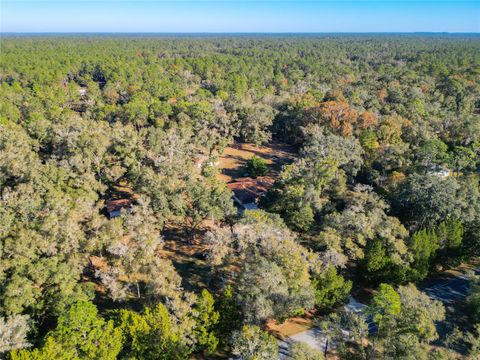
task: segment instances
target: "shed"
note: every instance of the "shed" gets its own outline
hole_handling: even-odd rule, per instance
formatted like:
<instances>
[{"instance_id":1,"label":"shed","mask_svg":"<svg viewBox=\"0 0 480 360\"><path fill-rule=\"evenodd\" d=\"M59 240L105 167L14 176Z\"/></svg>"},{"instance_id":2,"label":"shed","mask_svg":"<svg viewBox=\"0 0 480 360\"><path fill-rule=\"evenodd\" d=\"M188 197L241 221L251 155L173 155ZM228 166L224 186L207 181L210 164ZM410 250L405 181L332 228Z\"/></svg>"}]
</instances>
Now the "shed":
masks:
<instances>
[{"instance_id":1,"label":"shed","mask_svg":"<svg viewBox=\"0 0 480 360\"><path fill-rule=\"evenodd\" d=\"M126 213L130 213L132 209L132 201L129 199L112 199L106 201L106 208L110 218L112 218L120 216L121 214L122 209L125 209Z\"/></svg>"},{"instance_id":2,"label":"shed","mask_svg":"<svg viewBox=\"0 0 480 360\"><path fill-rule=\"evenodd\" d=\"M247 177L238 179L234 182L228 183L227 186L234 194L234 200L241 208L249 210L256 209L257 205L258 199L262 196L272 187L274 183L274 178L266 176L264 177L253 178Z\"/></svg>"}]
</instances>

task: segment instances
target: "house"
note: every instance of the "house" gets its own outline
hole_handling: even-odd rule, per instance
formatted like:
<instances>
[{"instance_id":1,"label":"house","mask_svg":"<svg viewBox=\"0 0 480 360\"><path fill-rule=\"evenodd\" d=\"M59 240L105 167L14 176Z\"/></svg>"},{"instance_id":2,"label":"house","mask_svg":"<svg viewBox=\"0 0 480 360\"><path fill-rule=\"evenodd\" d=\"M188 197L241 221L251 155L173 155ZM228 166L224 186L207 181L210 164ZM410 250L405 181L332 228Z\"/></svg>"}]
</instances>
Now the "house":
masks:
<instances>
[{"instance_id":1,"label":"house","mask_svg":"<svg viewBox=\"0 0 480 360\"><path fill-rule=\"evenodd\" d=\"M219 161L211 161L212 158L208 156L203 154L199 154L195 159L194 162L196 167L200 169L202 168L202 167L205 163L209 166L217 166L219 165ZM210 161L207 162L207 160L211 160Z\"/></svg>"},{"instance_id":2,"label":"house","mask_svg":"<svg viewBox=\"0 0 480 360\"><path fill-rule=\"evenodd\" d=\"M254 178L247 177L238 179L234 182L228 183L227 186L234 194L233 198L237 206L244 210L253 210L258 208L257 205L258 200L261 196L265 195L268 190L272 187L274 183L274 179L271 177L266 176L262 177Z\"/></svg>"},{"instance_id":3,"label":"house","mask_svg":"<svg viewBox=\"0 0 480 360\"><path fill-rule=\"evenodd\" d=\"M428 174L442 178L446 178L451 175L449 174L451 173L449 169L445 167L436 165L432 166L431 166L428 172Z\"/></svg>"},{"instance_id":4,"label":"house","mask_svg":"<svg viewBox=\"0 0 480 360\"><path fill-rule=\"evenodd\" d=\"M108 200L105 202L107 211L110 218L114 218L120 216L121 214L122 209L124 209L129 214L132 210L132 200L123 198L124 199L112 199Z\"/></svg>"},{"instance_id":5,"label":"house","mask_svg":"<svg viewBox=\"0 0 480 360\"><path fill-rule=\"evenodd\" d=\"M124 180L120 180L108 190L108 200L105 201L105 209L108 214L109 218L114 218L120 216L123 209L128 215L132 210L134 205L139 198L138 194L135 194L131 186L128 182Z\"/></svg>"}]
</instances>

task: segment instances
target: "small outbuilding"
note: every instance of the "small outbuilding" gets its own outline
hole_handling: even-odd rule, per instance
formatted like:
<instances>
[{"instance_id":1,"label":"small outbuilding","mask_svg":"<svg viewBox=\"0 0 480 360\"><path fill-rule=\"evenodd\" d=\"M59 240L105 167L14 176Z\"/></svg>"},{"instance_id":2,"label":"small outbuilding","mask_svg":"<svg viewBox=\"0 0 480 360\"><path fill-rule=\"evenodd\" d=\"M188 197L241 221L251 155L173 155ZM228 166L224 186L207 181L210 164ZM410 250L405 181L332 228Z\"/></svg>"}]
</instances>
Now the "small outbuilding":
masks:
<instances>
[{"instance_id":1,"label":"small outbuilding","mask_svg":"<svg viewBox=\"0 0 480 360\"><path fill-rule=\"evenodd\" d=\"M120 216L122 211L123 210L129 213L132 211L132 201L129 199L113 199L105 201L106 207L108 214L110 218L114 218Z\"/></svg>"},{"instance_id":2,"label":"small outbuilding","mask_svg":"<svg viewBox=\"0 0 480 360\"><path fill-rule=\"evenodd\" d=\"M268 190L272 187L274 183L274 179L272 177L264 176L265 177L252 178L248 177L236 179L236 181L227 184L227 187L232 191L234 195L233 197L236 204L239 207L243 210L253 210L258 208L257 204L260 197L264 196Z\"/></svg>"},{"instance_id":3,"label":"small outbuilding","mask_svg":"<svg viewBox=\"0 0 480 360\"><path fill-rule=\"evenodd\" d=\"M450 169L447 168L443 166L440 166L436 165L438 166L433 166L429 169L428 174L442 178L446 178L450 176L451 172Z\"/></svg>"}]
</instances>

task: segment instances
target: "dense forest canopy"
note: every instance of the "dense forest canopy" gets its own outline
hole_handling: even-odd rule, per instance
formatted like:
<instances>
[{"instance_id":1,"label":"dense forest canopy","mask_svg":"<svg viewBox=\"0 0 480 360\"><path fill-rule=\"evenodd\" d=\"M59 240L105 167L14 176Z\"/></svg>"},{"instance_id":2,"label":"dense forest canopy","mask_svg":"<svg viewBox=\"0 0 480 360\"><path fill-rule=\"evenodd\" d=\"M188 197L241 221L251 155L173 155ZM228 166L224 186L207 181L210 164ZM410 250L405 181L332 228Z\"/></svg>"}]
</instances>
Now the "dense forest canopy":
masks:
<instances>
[{"instance_id":1,"label":"dense forest canopy","mask_svg":"<svg viewBox=\"0 0 480 360\"><path fill-rule=\"evenodd\" d=\"M183 359L233 354L248 359L276 359L279 346L266 330L269 322L307 314L336 346L341 359L412 359L449 359L458 356L480 357L480 280L472 277L470 293L463 303L470 323L438 334L435 324L445 319L445 306L418 290L413 284L480 255L480 38L475 35L306 35L170 36L138 35L4 36L1 41L0 108L0 351L12 359ZM217 163L227 147L246 142L257 147L280 143L294 148L294 159L275 170L258 157L252 158L244 170L252 177L273 176L274 184L258 201L258 210L237 211L230 190L218 175L223 170ZM375 289L366 311L376 330L369 330L364 317L341 310L353 290ZM191 256L187 264L202 264L204 273L184 272L166 247L168 241L203 250ZM290 351L293 359L322 359L325 354L296 343ZM342 329L347 329L352 337L342 337Z\"/></svg>"}]
</instances>

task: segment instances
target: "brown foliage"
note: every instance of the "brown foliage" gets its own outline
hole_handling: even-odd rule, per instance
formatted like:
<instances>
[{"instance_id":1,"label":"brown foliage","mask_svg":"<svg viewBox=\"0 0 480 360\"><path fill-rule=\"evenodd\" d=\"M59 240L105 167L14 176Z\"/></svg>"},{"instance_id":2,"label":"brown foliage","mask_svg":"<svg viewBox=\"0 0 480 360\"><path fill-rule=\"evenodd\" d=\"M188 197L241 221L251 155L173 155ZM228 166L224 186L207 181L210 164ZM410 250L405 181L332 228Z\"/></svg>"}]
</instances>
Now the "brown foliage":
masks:
<instances>
[{"instance_id":1,"label":"brown foliage","mask_svg":"<svg viewBox=\"0 0 480 360\"><path fill-rule=\"evenodd\" d=\"M383 103L385 99L386 99L388 95L388 91L384 88L377 92L377 99L382 103Z\"/></svg>"},{"instance_id":2,"label":"brown foliage","mask_svg":"<svg viewBox=\"0 0 480 360\"><path fill-rule=\"evenodd\" d=\"M358 112L347 103L342 101L328 101L320 104L315 110L323 121L329 123L332 128L339 131L343 136L349 136L352 134L353 126L357 121L358 117Z\"/></svg>"},{"instance_id":3,"label":"brown foliage","mask_svg":"<svg viewBox=\"0 0 480 360\"><path fill-rule=\"evenodd\" d=\"M375 125L378 123L378 119L376 115L368 111L364 111L360 117L361 121L361 124L362 128L367 128L371 126Z\"/></svg>"}]
</instances>

